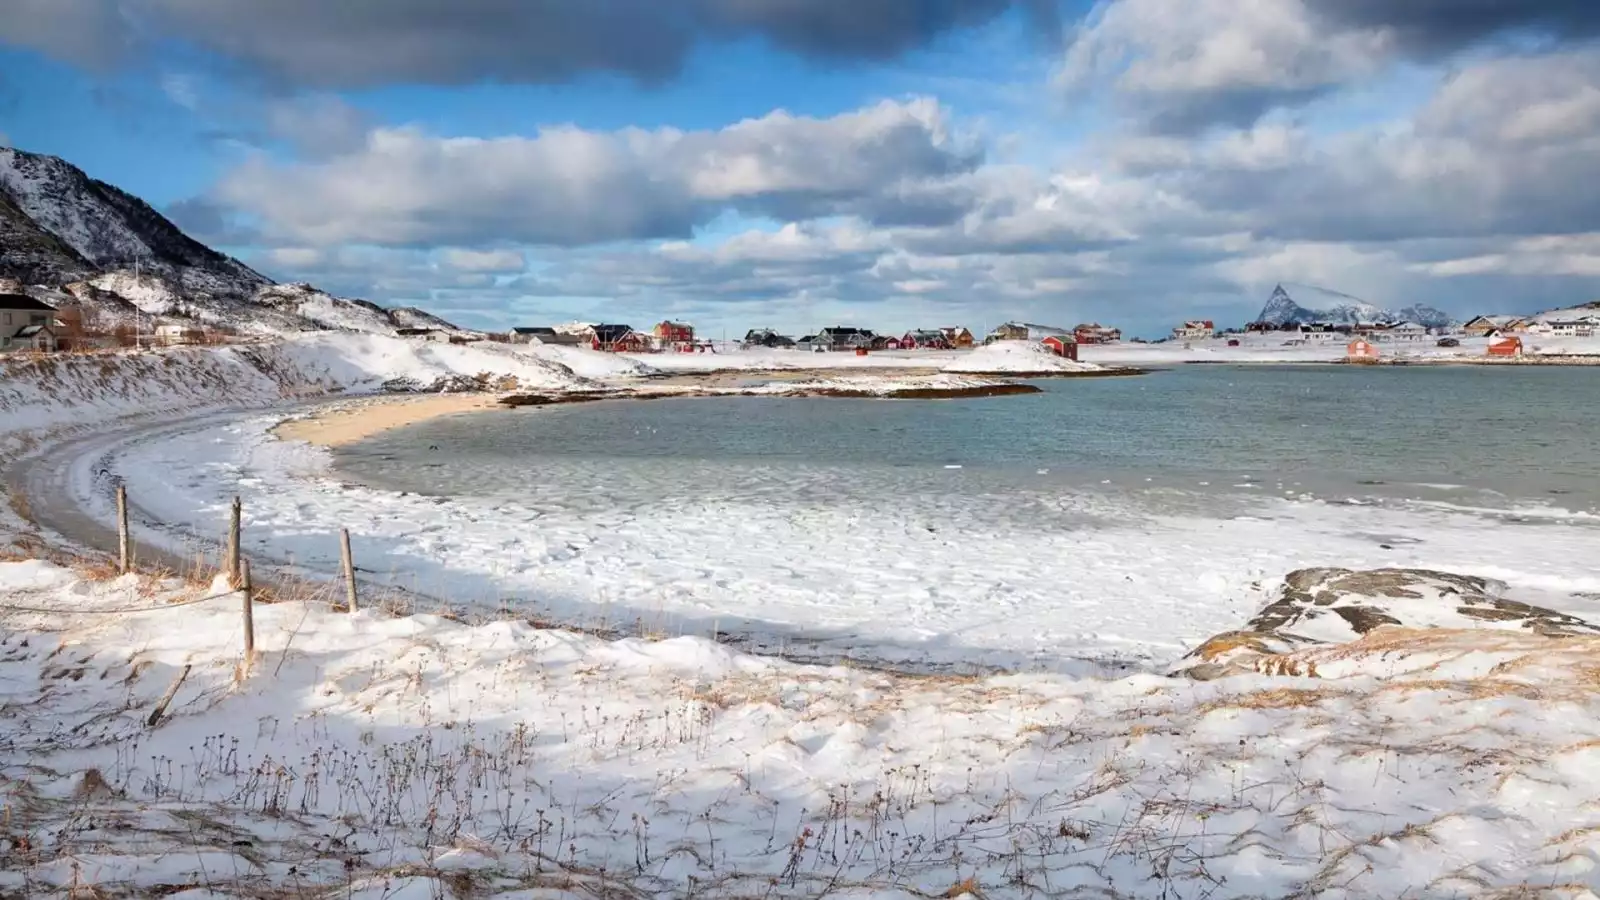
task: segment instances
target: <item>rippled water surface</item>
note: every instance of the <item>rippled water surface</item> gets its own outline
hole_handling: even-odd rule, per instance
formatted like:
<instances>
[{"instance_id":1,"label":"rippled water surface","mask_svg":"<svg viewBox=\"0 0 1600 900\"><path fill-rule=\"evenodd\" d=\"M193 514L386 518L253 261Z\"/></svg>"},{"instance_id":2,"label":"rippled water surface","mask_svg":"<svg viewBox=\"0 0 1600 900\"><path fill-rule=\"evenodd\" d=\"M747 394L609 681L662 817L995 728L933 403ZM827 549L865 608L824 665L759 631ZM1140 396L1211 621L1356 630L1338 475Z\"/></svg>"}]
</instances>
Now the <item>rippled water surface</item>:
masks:
<instances>
[{"instance_id":1,"label":"rippled water surface","mask_svg":"<svg viewBox=\"0 0 1600 900\"><path fill-rule=\"evenodd\" d=\"M1600 506L1600 368L1498 368L1231 367L1191 366L1135 378L1044 381L1039 395L965 400L899 401L738 397L607 403L448 417L393 431L339 452L338 463L346 475L374 486L418 493L516 498L530 505L617 507L730 497L802 506L875 497L932 513L947 503L984 516L977 499L997 503L988 514L1008 519L1061 505L1063 488L1092 486L1120 511L1133 499L1164 512L1186 513L1268 494L1300 493L1510 508L1534 504L1592 513ZM1072 517L1092 520L1097 503L1076 489Z\"/></svg>"}]
</instances>

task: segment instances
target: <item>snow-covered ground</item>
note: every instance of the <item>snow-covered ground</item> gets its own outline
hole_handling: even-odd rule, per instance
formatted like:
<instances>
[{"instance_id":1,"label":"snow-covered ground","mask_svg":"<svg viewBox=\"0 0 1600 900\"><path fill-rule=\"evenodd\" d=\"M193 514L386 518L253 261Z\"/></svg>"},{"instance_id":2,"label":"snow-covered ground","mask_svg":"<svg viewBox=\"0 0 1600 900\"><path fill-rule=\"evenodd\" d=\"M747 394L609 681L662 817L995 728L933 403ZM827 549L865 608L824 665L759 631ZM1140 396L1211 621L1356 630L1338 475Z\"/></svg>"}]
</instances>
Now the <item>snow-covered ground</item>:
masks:
<instances>
[{"instance_id":1,"label":"snow-covered ground","mask_svg":"<svg viewBox=\"0 0 1600 900\"><path fill-rule=\"evenodd\" d=\"M309 333L274 342L209 348L176 348L91 357L0 358L0 457L15 452L23 437L36 438L53 430L90 428L127 417L179 417L188 411L261 406L296 398L377 392L389 387L425 389L483 377L487 385L534 389L591 389L604 384L623 384L653 372L646 365L607 354L578 354L564 348L484 343L457 345L353 333Z\"/></svg>"},{"instance_id":2,"label":"snow-covered ground","mask_svg":"<svg viewBox=\"0 0 1600 900\"><path fill-rule=\"evenodd\" d=\"M444 499L374 490L345 482L321 448L271 437L278 416L265 415L145 434L133 444L114 434L80 449L71 483L77 502L107 522L113 513L108 470L155 521L182 525L180 532L140 527L141 538L185 552L217 544L233 495L244 497L246 543L252 553L324 574L338 571L338 530L351 529L357 557L375 580L482 609L510 603L554 621L591 627L641 627L672 634L736 633L758 643L936 671L996 665L1083 671L1085 659L1151 666L1169 661L1258 608L1285 572L1307 565L1421 566L1498 577L1539 593L1536 602L1600 617L1600 602L1573 600L1574 592L1600 592L1600 574L1586 563L1596 535L1590 514L1541 505L1518 510L1539 525L1513 525L1479 510L1416 504L1387 508L1342 503L1344 496L1312 496L1293 483L1260 482L1254 500L1221 503L1199 483L1190 495L1146 491L1137 483L1046 493L1020 506L1014 494L916 497L915 502L882 502L894 486L850 500L826 481L791 484L792 493L827 492L831 501L817 506L776 498L748 483L710 495L680 496L640 481L639 503L580 503L588 480L632 477L618 467L582 472L548 469L549 491Z\"/></svg>"},{"instance_id":3,"label":"snow-covered ground","mask_svg":"<svg viewBox=\"0 0 1600 900\"><path fill-rule=\"evenodd\" d=\"M1206 684L1144 674L1104 681L1051 674L914 678L746 656L699 637L611 641L521 624L331 612L320 597L253 607L256 655L245 670L238 600L220 584L193 587L125 577L99 581L35 560L0 564L0 705L7 723L0 764L8 811L0 854L0 892L22 897L338 897L342 898L843 897L1592 897L1600 881L1600 641L1487 631L1381 632L1355 645L1300 653L1322 678L1245 675Z\"/></svg>"},{"instance_id":4,"label":"snow-covered ground","mask_svg":"<svg viewBox=\"0 0 1600 900\"><path fill-rule=\"evenodd\" d=\"M732 494L669 507L643 503L607 514L393 495L337 483L321 450L269 437L273 414L220 412L336 393L514 378L522 388L564 389L635 383L653 364L558 348L456 347L357 335L315 335L282 344L0 364L0 455L7 461L48 433L78 437L70 488L106 517L104 462L126 478L136 503L196 532L220 535L227 496L245 495L247 554L332 571L337 528L349 527L369 576L395 575L467 617L331 612L324 583L282 581L280 603L253 605L257 656L243 667L239 598L223 586L74 571L36 560L0 562L0 785L0 894L27 897L507 897L1508 896L1595 897L1600 877L1600 640L1497 631L1378 632L1353 645L1300 651L1287 668L1321 677L1245 675L1199 684L1158 672L1205 636L1236 628L1268 602L1287 571L1309 565L1416 565L1504 578L1514 599L1600 620L1600 585L1585 517L1552 508L1524 510L1543 524L1515 526L1471 510L1350 506L1269 481L1251 510L1222 514L1140 507L1088 492L1021 515L978 496L911 507L834 505L800 512ZM632 635L616 640L471 614L525 593L545 612ZM820 652L946 670L926 676L810 663ZM1038 529L1036 515L1092 516L1095 529ZM1077 658L1131 662L1143 671L1117 676ZM1014 674L957 673L975 663L1030 668ZM737 630L766 656L710 640ZM816 383L886 384L846 373ZM130 445L117 429L136 421L144 432Z\"/></svg>"}]
</instances>

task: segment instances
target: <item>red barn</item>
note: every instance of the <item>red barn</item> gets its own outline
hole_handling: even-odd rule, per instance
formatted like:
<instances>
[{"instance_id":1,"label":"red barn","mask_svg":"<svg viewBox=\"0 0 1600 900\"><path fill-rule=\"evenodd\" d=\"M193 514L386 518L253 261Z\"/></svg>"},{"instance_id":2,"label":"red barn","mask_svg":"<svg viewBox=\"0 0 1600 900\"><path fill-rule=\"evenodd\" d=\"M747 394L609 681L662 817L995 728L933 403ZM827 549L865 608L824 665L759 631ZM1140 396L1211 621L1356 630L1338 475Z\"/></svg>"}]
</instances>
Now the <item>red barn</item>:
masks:
<instances>
[{"instance_id":1,"label":"red barn","mask_svg":"<svg viewBox=\"0 0 1600 900\"><path fill-rule=\"evenodd\" d=\"M1517 337L1509 337L1490 344L1487 350L1488 356L1510 358L1522 356L1523 348L1521 339Z\"/></svg>"},{"instance_id":2,"label":"red barn","mask_svg":"<svg viewBox=\"0 0 1600 900\"><path fill-rule=\"evenodd\" d=\"M1074 360L1078 360L1078 343L1069 336L1051 335L1042 339L1041 343L1048 348L1055 355Z\"/></svg>"},{"instance_id":3,"label":"red barn","mask_svg":"<svg viewBox=\"0 0 1600 900\"><path fill-rule=\"evenodd\" d=\"M1353 362L1371 362L1376 360L1379 355L1377 348L1369 342L1363 339L1357 339L1347 344L1347 360Z\"/></svg>"}]
</instances>

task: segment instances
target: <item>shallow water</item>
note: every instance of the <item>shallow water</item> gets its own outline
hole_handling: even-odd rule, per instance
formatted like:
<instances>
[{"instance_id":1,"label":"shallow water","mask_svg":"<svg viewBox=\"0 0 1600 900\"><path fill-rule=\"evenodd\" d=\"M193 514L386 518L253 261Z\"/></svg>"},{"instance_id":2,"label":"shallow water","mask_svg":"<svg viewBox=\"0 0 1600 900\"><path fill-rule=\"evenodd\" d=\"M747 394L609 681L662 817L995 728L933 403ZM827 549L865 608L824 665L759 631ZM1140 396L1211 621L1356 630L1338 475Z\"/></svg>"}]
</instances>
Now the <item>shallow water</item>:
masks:
<instances>
[{"instance_id":1,"label":"shallow water","mask_svg":"<svg viewBox=\"0 0 1600 900\"><path fill-rule=\"evenodd\" d=\"M1064 490L1072 492L1072 518L1081 525L1098 505L1086 493L1164 513L1237 512L1259 495L1286 495L1393 502L1445 503L1489 510L1593 514L1600 510L1600 371L1580 368L1190 367L1135 378L1043 381L1041 395L927 402L739 397L606 403L443 418L386 433L335 454L342 473L372 486L417 493L504 498L574 509L659 504L725 498L810 506L872 499L934 512L943 506L962 506L967 514L1006 518L1046 515Z\"/></svg>"}]
</instances>

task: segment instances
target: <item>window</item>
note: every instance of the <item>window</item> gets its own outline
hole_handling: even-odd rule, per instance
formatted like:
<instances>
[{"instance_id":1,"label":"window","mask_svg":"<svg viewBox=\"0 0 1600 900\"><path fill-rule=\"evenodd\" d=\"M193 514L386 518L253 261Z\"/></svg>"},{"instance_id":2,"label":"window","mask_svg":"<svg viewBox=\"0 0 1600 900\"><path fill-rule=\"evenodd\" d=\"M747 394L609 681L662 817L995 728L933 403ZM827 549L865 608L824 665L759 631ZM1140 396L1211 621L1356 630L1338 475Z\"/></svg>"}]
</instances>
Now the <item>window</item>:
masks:
<instances>
[{"instance_id":1,"label":"window","mask_svg":"<svg viewBox=\"0 0 1600 900\"><path fill-rule=\"evenodd\" d=\"M12 313L6 311L5 315L4 322L7 326L13 324Z\"/></svg>"}]
</instances>

